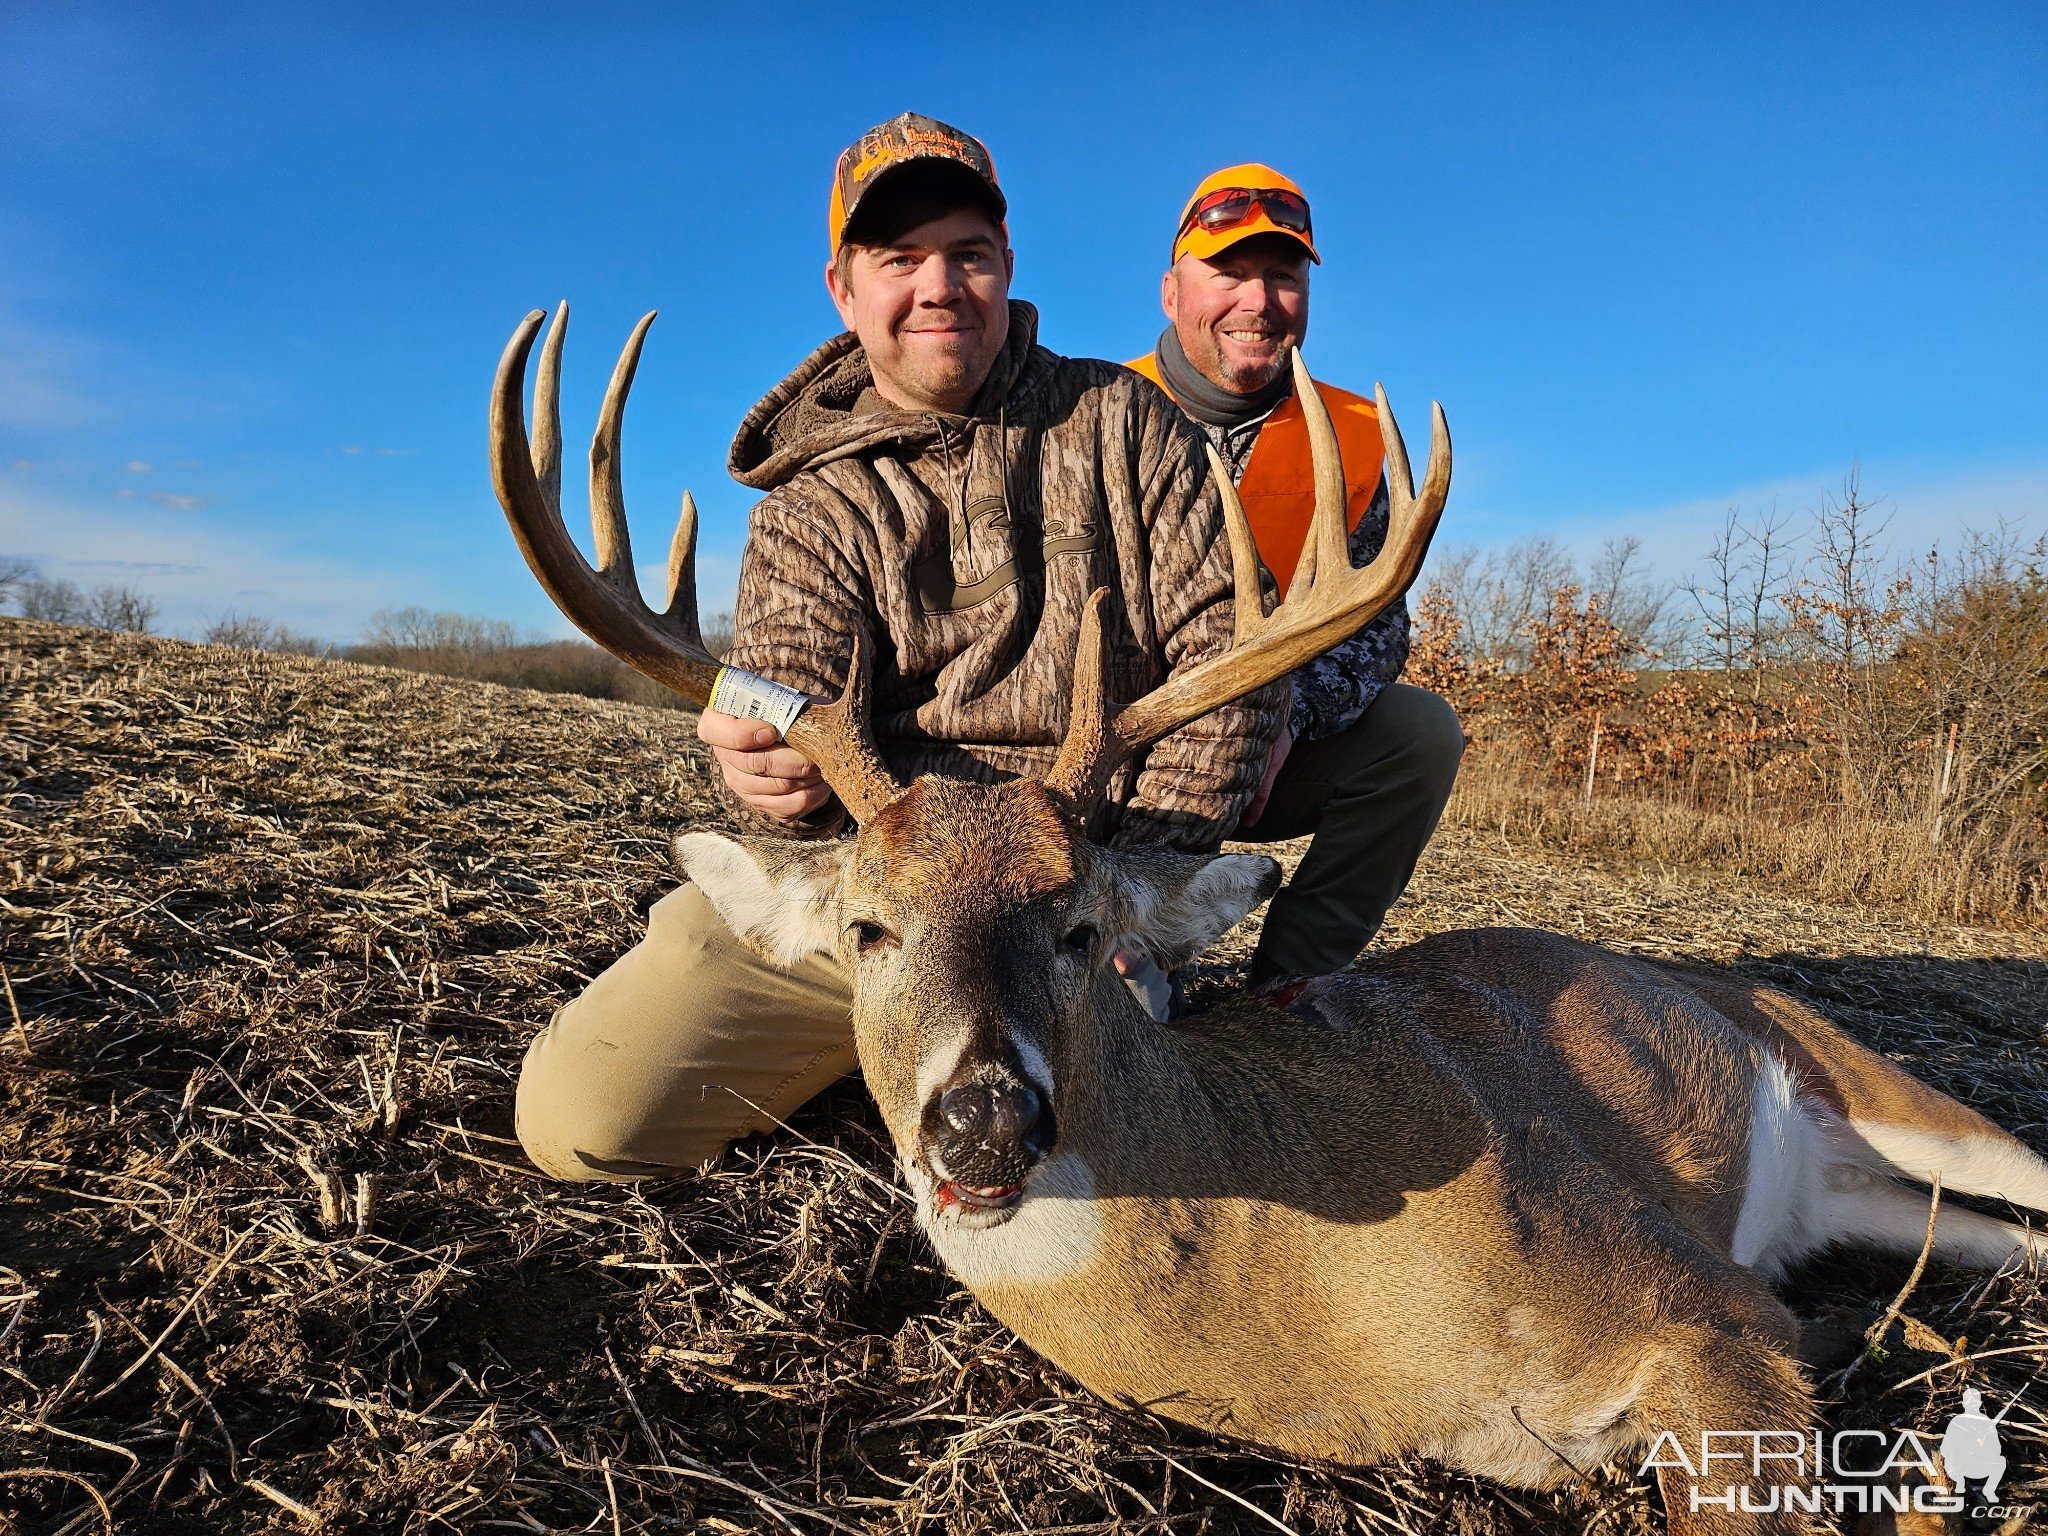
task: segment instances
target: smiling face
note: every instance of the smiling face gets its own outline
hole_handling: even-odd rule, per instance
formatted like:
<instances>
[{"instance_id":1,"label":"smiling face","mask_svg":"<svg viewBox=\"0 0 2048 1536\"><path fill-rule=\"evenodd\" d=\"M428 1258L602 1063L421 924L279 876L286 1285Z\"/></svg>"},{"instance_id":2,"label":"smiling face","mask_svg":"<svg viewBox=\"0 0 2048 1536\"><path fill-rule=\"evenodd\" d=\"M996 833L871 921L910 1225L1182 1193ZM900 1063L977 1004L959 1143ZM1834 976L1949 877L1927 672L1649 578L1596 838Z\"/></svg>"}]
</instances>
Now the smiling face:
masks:
<instances>
[{"instance_id":1,"label":"smiling face","mask_svg":"<svg viewBox=\"0 0 2048 1536\"><path fill-rule=\"evenodd\" d=\"M1283 235L1258 235L1238 242L1207 258L1185 255L1168 270L1162 282L1162 303L1188 361L1210 381L1236 394L1254 394L1272 384L1288 366L1288 351L1304 342L1308 320L1308 253L1299 241Z\"/></svg>"},{"instance_id":2,"label":"smiling face","mask_svg":"<svg viewBox=\"0 0 2048 1536\"><path fill-rule=\"evenodd\" d=\"M996 222L980 207L963 206L912 227L877 245L852 245L826 269L826 283L844 324L858 336L872 368L876 391L903 409L963 413L985 379L1008 338L1008 290L1014 262Z\"/></svg>"}]
</instances>

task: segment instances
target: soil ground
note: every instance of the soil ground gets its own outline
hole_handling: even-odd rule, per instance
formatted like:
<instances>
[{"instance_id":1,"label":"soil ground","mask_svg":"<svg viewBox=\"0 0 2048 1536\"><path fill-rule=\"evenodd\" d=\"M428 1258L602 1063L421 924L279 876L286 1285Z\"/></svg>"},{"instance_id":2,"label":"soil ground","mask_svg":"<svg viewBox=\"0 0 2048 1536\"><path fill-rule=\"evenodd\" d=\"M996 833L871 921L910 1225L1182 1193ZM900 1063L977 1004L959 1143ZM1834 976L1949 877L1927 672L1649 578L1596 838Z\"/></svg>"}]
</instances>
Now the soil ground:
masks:
<instances>
[{"instance_id":1,"label":"soil ground","mask_svg":"<svg viewBox=\"0 0 2048 1536\"><path fill-rule=\"evenodd\" d=\"M910 1221L878 1118L854 1081L731 1153L712 1174L629 1188L555 1185L532 1172L510 1135L511 1095L523 1046L548 1013L633 941L645 906L674 884L665 843L680 828L718 822L687 716L358 666L0 619L0 1530L12 1532L849 1531L1657 1531L1655 1494L1622 1472L1595 1473L1553 1497L1506 1491L1415 1461L1363 1472L1294 1464L1098 1404L1016 1341L940 1270ZM1645 954L1688 957L1772 980L2033 1143L2048 1148L2048 970L2039 935L1952 927L1749 891L1693 869L1605 869L1451 830L1433 847L1381 945L1465 925L1537 924ZM1853 1372L1825 1377L1831 1426L1940 1429L1969 1384L2003 1404L2048 1356L2048 1304L2038 1276L1973 1277L1932 1265ZM1786 1294L1814 1328L1856 1344L1907 1284L1910 1262L1845 1255L1794 1275ZM2030 1392L2004 1422L2011 1504L2043 1500L2048 1394ZM1250 937L1241 933L1206 963L1195 1001L1234 984Z\"/></svg>"}]
</instances>

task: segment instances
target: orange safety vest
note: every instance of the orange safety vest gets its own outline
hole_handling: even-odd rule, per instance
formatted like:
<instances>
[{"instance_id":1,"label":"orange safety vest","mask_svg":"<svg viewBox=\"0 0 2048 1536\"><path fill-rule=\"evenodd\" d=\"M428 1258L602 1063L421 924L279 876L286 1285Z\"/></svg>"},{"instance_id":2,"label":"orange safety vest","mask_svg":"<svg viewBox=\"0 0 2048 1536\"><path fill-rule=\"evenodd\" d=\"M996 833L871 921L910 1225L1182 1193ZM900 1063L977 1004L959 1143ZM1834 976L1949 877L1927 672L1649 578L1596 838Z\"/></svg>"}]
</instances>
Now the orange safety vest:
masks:
<instances>
[{"instance_id":1,"label":"orange safety vest","mask_svg":"<svg viewBox=\"0 0 2048 1536\"><path fill-rule=\"evenodd\" d=\"M1314 505L1313 467L1304 415L1298 398L1292 395L1265 420L1237 488L1261 559L1274 576L1284 597L1307 536ZM1342 457L1347 496L1347 525L1354 530L1373 501L1381 476L1384 450L1374 402L1317 380L1314 385L1332 417ZM1154 353L1124 365L1164 388Z\"/></svg>"}]
</instances>

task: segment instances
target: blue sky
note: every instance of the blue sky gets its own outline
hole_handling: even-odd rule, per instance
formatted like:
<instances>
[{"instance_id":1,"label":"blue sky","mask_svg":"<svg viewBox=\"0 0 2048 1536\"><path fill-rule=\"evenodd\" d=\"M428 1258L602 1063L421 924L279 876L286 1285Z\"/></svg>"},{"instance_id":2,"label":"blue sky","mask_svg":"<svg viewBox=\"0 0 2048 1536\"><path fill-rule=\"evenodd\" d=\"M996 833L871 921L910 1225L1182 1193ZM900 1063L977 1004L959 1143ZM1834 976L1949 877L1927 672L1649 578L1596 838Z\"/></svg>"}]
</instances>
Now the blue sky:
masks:
<instances>
[{"instance_id":1,"label":"blue sky","mask_svg":"<svg viewBox=\"0 0 2048 1536\"><path fill-rule=\"evenodd\" d=\"M1162 254L1187 188L1219 163L1268 158L1307 186L1321 244L1308 355L1318 374L1362 391L1382 379L1414 436L1442 399L1459 447L1445 546L1552 533L1581 549L1634 532L1674 577L1696 563L1724 506L1810 507L1857 460L1909 546L2003 515L2048 530L2048 11L2039 4L1710 7L869 7L33 5L0 1L0 548L82 582L124 580L157 593L175 630L233 606L346 640L379 605L459 608L565 632L519 560L488 487L483 410L497 353L527 309L571 299L565 430L585 439L615 350L641 311L660 310L626 422L626 483L643 561L658 562L684 485L705 508L705 603L728 603L752 495L724 475L725 450L741 413L838 325L820 285L831 160L863 127L910 107L986 139L1011 197L1018 295L1039 304L1046 344L1067 353L1127 357L1155 335Z\"/></svg>"}]
</instances>

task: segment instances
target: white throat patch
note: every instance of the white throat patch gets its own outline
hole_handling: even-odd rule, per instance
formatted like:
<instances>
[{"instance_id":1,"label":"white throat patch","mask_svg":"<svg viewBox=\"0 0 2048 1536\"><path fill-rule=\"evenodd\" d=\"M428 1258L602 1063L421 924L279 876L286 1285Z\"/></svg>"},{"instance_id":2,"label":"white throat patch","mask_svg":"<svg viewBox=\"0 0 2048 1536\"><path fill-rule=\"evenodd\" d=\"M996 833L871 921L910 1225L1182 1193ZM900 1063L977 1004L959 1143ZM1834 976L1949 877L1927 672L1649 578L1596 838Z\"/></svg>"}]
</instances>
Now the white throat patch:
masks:
<instances>
[{"instance_id":1,"label":"white throat patch","mask_svg":"<svg viewBox=\"0 0 2048 1536\"><path fill-rule=\"evenodd\" d=\"M1051 1284L1077 1275L1093 1263L1100 1247L1102 1217L1091 1170L1077 1155L1061 1150L1035 1170L1013 1215L996 1225L982 1228L963 1228L946 1217L933 1215L934 1186L928 1175L913 1167L908 1173L921 1225L950 1272L971 1288L985 1286Z\"/></svg>"}]
</instances>

